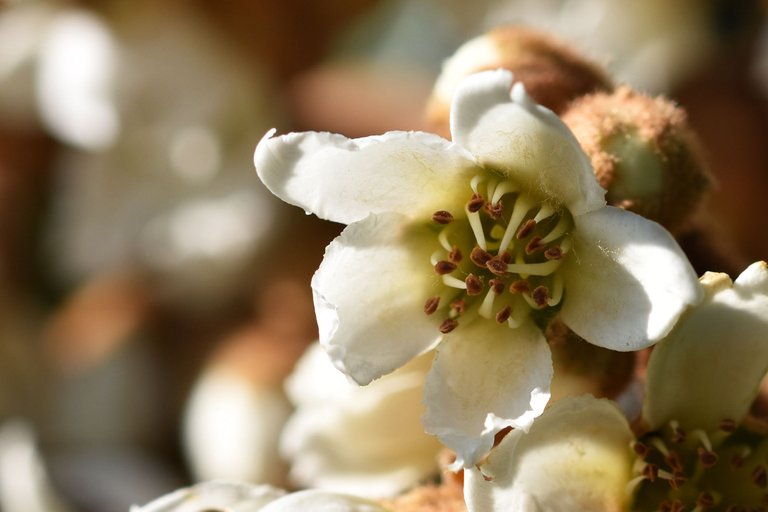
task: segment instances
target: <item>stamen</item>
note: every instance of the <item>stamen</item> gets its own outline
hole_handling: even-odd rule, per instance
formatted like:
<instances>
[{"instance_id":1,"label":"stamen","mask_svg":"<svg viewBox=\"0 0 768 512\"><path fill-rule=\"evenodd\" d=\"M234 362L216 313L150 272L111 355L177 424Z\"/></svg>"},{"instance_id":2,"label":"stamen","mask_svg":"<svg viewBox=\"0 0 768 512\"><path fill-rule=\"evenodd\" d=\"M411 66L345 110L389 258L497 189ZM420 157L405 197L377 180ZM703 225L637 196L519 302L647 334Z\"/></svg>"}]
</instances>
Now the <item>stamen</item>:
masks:
<instances>
[{"instance_id":1,"label":"stamen","mask_svg":"<svg viewBox=\"0 0 768 512\"><path fill-rule=\"evenodd\" d=\"M534 219L527 219L522 225L517 232L515 236L518 240L520 240L528 236L536 227L537 223Z\"/></svg>"},{"instance_id":2,"label":"stamen","mask_svg":"<svg viewBox=\"0 0 768 512\"><path fill-rule=\"evenodd\" d=\"M560 260L551 260L541 263L520 263L508 264L506 271L509 273L513 273L523 275L546 276L551 274L557 270L561 262Z\"/></svg>"},{"instance_id":3,"label":"stamen","mask_svg":"<svg viewBox=\"0 0 768 512\"><path fill-rule=\"evenodd\" d=\"M453 215L449 212L444 210L441 210L434 212L432 217L433 221L439 224L445 225L451 223L454 219Z\"/></svg>"},{"instance_id":4,"label":"stamen","mask_svg":"<svg viewBox=\"0 0 768 512\"><path fill-rule=\"evenodd\" d=\"M457 299L452 301L450 305L451 310L457 315L461 315L465 312L466 308L466 302L461 299Z\"/></svg>"},{"instance_id":5,"label":"stamen","mask_svg":"<svg viewBox=\"0 0 768 512\"><path fill-rule=\"evenodd\" d=\"M457 265L452 262L443 260L438 262L434 265L434 269L437 274L442 275L450 274L457 269Z\"/></svg>"},{"instance_id":6,"label":"stamen","mask_svg":"<svg viewBox=\"0 0 768 512\"><path fill-rule=\"evenodd\" d=\"M543 238L542 241L545 244L555 240L564 234L568 229L569 225L569 221L566 215L562 215L555 226L550 232L550 233Z\"/></svg>"},{"instance_id":7,"label":"stamen","mask_svg":"<svg viewBox=\"0 0 768 512\"><path fill-rule=\"evenodd\" d=\"M504 281L496 279L492 279L490 280L489 281L489 285L491 289L495 294L499 295L503 293L505 286L505 285Z\"/></svg>"},{"instance_id":8,"label":"stamen","mask_svg":"<svg viewBox=\"0 0 768 512\"><path fill-rule=\"evenodd\" d=\"M701 429L697 429L690 432L693 436L697 437L703 446L707 451L713 451L711 442L707 434Z\"/></svg>"},{"instance_id":9,"label":"stamen","mask_svg":"<svg viewBox=\"0 0 768 512\"><path fill-rule=\"evenodd\" d=\"M436 311L439 306L440 300L440 296L435 296L430 298L425 302L424 309L425 314L430 315Z\"/></svg>"},{"instance_id":10,"label":"stamen","mask_svg":"<svg viewBox=\"0 0 768 512\"><path fill-rule=\"evenodd\" d=\"M532 200L526 196L518 196L514 204L513 211L505 232L504 236L501 241L499 250L502 251L507 249L511 243L512 239L524 217L533 205Z\"/></svg>"},{"instance_id":11,"label":"stamen","mask_svg":"<svg viewBox=\"0 0 768 512\"><path fill-rule=\"evenodd\" d=\"M473 177L470 182L470 186L474 193L477 193L478 189L478 185L484 180L484 176L480 174L478 174Z\"/></svg>"},{"instance_id":12,"label":"stamen","mask_svg":"<svg viewBox=\"0 0 768 512\"><path fill-rule=\"evenodd\" d=\"M505 194L517 192L519 188L514 182L508 181L504 181L499 183L491 197L491 203L498 203Z\"/></svg>"},{"instance_id":13,"label":"stamen","mask_svg":"<svg viewBox=\"0 0 768 512\"><path fill-rule=\"evenodd\" d=\"M703 511L712 507L715 505L715 496L711 492L707 491L702 491L698 496L696 501L697 509Z\"/></svg>"},{"instance_id":14,"label":"stamen","mask_svg":"<svg viewBox=\"0 0 768 512\"><path fill-rule=\"evenodd\" d=\"M486 211L492 219L496 220L496 219L500 218L504 210L503 203L492 203L488 202L490 203L486 203L485 208Z\"/></svg>"},{"instance_id":15,"label":"stamen","mask_svg":"<svg viewBox=\"0 0 768 512\"><path fill-rule=\"evenodd\" d=\"M760 488L765 489L768 484L768 474L765 465L760 465L756 466L751 474L751 479L754 484Z\"/></svg>"},{"instance_id":16,"label":"stamen","mask_svg":"<svg viewBox=\"0 0 768 512\"><path fill-rule=\"evenodd\" d=\"M448 255L449 260L454 263L458 263L462 260L463 256L461 251L460 250L457 246L454 246L451 250Z\"/></svg>"},{"instance_id":17,"label":"stamen","mask_svg":"<svg viewBox=\"0 0 768 512\"><path fill-rule=\"evenodd\" d=\"M632 443L631 447L635 454L639 456L641 459L645 459L650 452L650 448L645 444L638 441Z\"/></svg>"},{"instance_id":18,"label":"stamen","mask_svg":"<svg viewBox=\"0 0 768 512\"><path fill-rule=\"evenodd\" d=\"M494 197L495 191L498 185L499 184L497 179L490 179L487 185L487 193L486 197L490 198ZM499 201L492 201L493 203L497 203Z\"/></svg>"},{"instance_id":19,"label":"stamen","mask_svg":"<svg viewBox=\"0 0 768 512\"><path fill-rule=\"evenodd\" d=\"M751 447L745 446L740 453L734 454L730 461L730 466L732 470L736 470L742 467L746 459L751 455L752 451Z\"/></svg>"},{"instance_id":20,"label":"stamen","mask_svg":"<svg viewBox=\"0 0 768 512\"><path fill-rule=\"evenodd\" d=\"M679 427L679 423L675 420L671 420L669 423L672 431L671 441L674 443L679 444L684 442L686 438L686 433L683 429ZM711 444L710 444L708 449L711 450Z\"/></svg>"},{"instance_id":21,"label":"stamen","mask_svg":"<svg viewBox=\"0 0 768 512\"><path fill-rule=\"evenodd\" d=\"M659 512L683 512L684 508L683 504L680 500L676 499L672 501L664 500L660 505Z\"/></svg>"},{"instance_id":22,"label":"stamen","mask_svg":"<svg viewBox=\"0 0 768 512\"><path fill-rule=\"evenodd\" d=\"M478 295L482 293L483 287L482 281L478 277L473 274L469 274L465 280L465 283L468 296L474 296Z\"/></svg>"},{"instance_id":23,"label":"stamen","mask_svg":"<svg viewBox=\"0 0 768 512\"><path fill-rule=\"evenodd\" d=\"M508 323L509 327L514 328L520 327L525 321L528 317L531 311L531 307L530 309L525 302L518 299L515 304L513 308L511 317L508 319Z\"/></svg>"},{"instance_id":24,"label":"stamen","mask_svg":"<svg viewBox=\"0 0 768 512\"><path fill-rule=\"evenodd\" d=\"M479 214L476 212L471 212L467 209L468 219L469 223L474 235L477 242L480 248L485 251L487 250L487 246L482 224Z\"/></svg>"},{"instance_id":25,"label":"stamen","mask_svg":"<svg viewBox=\"0 0 768 512\"><path fill-rule=\"evenodd\" d=\"M553 307L557 305L561 300L563 295L564 287L564 281L561 273L554 274L553 283L554 288L551 296L547 303L548 306Z\"/></svg>"},{"instance_id":26,"label":"stamen","mask_svg":"<svg viewBox=\"0 0 768 512\"><path fill-rule=\"evenodd\" d=\"M450 318L443 321L439 327L440 333L446 334L454 330L459 324L455 319Z\"/></svg>"},{"instance_id":27,"label":"stamen","mask_svg":"<svg viewBox=\"0 0 768 512\"><path fill-rule=\"evenodd\" d=\"M507 272L508 264L503 261L501 257L497 256L492 258L486 264L486 268L494 274L501 277L505 276Z\"/></svg>"},{"instance_id":28,"label":"stamen","mask_svg":"<svg viewBox=\"0 0 768 512\"><path fill-rule=\"evenodd\" d=\"M453 246L452 245L448 240L448 229L442 229L438 236L438 240L440 244L445 250L446 251L451 251Z\"/></svg>"},{"instance_id":29,"label":"stamen","mask_svg":"<svg viewBox=\"0 0 768 512\"><path fill-rule=\"evenodd\" d=\"M674 451L670 451L668 455L665 457L665 461L673 472L678 473L684 471L684 468L680 457L678 453Z\"/></svg>"},{"instance_id":30,"label":"stamen","mask_svg":"<svg viewBox=\"0 0 768 512\"><path fill-rule=\"evenodd\" d=\"M522 280L517 280L512 283L509 288L509 291L514 294L527 293L531 290L528 281L520 279Z\"/></svg>"},{"instance_id":31,"label":"stamen","mask_svg":"<svg viewBox=\"0 0 768 512\"><path fill-rule=\"evenodd\" d=\"M673 489L678 489L685 484L689 480L684 475L671 473L661 469L657 469L657 474L658 478L666 480Z\"/></svg>"},{"instance_id":32,"label":"stamen","mask_svg":"<svg viewBox=\"0 0 768 512\"><path fill-rule=\"evenodd\" d=\"M664 443L661 439L657 437L653 437L650 441L653 446L666 457L669 457L670 452Z\"/></svg>"},{"instance_id":33,"label":"stamen","mask_svg":"<svg viewBox=\"0 0 768 512\"><path fill-rule=\"evenodd\" d=\"M538 223L545 219L550 217L555 213L555 209L551 205L544 203L541 207L539 211L532 220L536 221Z\"/></svg>"},{"instance_id":34,"label":"stamen","mask_svg":"<svg viewBox=\"0 0 768 512\"><path fill-rule=\"evenodd\" d=\"M467 203L466 207L469 212L474 213L478 212L485 204L485 200L482 195L475 193L472 197Z\"/></svg>"},{"instance_id":35,"label":"stamen","mask_svg":"<svg viewBox=\"0 0 768 512\"><path fill-rule=\"evenodd\" d=\"M492 288L487 293L483 301L478 310L478 314L483 317L488 319L492 318L493 314L493 306L496 296L496 292L495 294Z\"/></svg>"},{"instance_id":36,"label":"stamen","mask_svg":"<svg viewBox=\"0 0 768 512\"><path fill-rule=\"evenodd\" d=\"M495 318L497 323L503 323L507 321L510 317L512 312L512 308L508 305L507 305L497 313Z\"/></svg>"},{"instance_id":37,"label":"stamen","mask_svg":"<svg viewBox=\"0 0 768 512\"><path fill-rule=\"evenodd\" d=\"M476 265L484 269L486 268L487 262L491 260L493 256L485 250L477 246L470 252L470 260Z\"/></svg>"},{"instance_id":38,"label":"stamen","mask_svg":"<svg viewBox=\"0 0 768 512\"><path fill-rule=\"evenodd\" d=\"M654 482L657 478L659 474L659 470L657 465L650 463L645 465L645 466L642 470L641 474L647 479L651 482Z\"/></svg>"},{"instance_id":39,"label":"stamen","mask_svg":"<svg viewBox=\"0 0 768 512\"><path fill-rule=\"evenodd\" d=\"M697 451L699 460L704 468L710 468L714 466L717 462L719 460L719 456L713 451L708 450L700 446Z\"/></svg>"},{"instance_id":40,"label":"stamen","mask_svg":"<svg viewBox=\"0 0 768 512\"><path fill-rule=\"evenodd\" d=\"M449 275L443 275L442 280L445 285L450 287L462 290L466 290L466 283L463 281L453 276Z\"/></svg>"},{"instance_id":41,"label":"stamen","mask_svg":"<svg viewBox=\"0 0 768 512\"><path fill-rule=\"evenodd\" d=\"M549 299L549 291L546 286L540 285L531 292L531 296L535 303L539 308L544 307L547 303Z\"/></svg>"},{"instance_id":42,"label":"stamen","mask_svg":"<svg viewBox=\"0 0 768 512\"><path fill-rule=\"evenodd\" d=\"M534 236L525 247L525 251L527 255L531 255L544 249L545 245L541 243L541 237L537 236ZM546 258L549 259L558 259L556 258Z\"/></svg>"},{"instance_id":43,"label":"stamen","mask_svg":"<svg viewBox=\"0 0 768 512\"><path fill-rule=\"evenodd\" d=\"M544 255L546 259L551 260L558 260L562 258L563 254L562 249L558 246L551 246L544 251Z\"/></svg>"}]
</instances>

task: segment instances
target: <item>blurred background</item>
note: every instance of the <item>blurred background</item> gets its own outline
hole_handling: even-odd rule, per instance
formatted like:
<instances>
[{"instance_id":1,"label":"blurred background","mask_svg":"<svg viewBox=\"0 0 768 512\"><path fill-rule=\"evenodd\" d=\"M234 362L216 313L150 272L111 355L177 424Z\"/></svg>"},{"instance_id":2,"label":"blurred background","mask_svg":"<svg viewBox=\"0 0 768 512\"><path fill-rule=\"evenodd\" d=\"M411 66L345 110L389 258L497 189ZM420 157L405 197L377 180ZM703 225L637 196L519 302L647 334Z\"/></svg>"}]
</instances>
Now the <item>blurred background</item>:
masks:
<instances>
[{"instance_id":1,"label":"blurred background","mask_svg":"<svg viewBox=\"0 0 768 512\"><path fill-rule=\"evenodd\" d=\"M666 94L686 108L719 184L703 213L717 221L720 247L744 263L768 258L768 200L768 36L764 4L758 0L396 0L106 0L80 1L6 0L0 3L0 511L120 511L202 478L240 478L294 487L276 442L293 407L283 391L284 380L315 335L309 281L326 245L341 229L279 202L264 189L253 170L252 151L267 130L327 130L355 136L425 128L425 107L442 63L463 42L499 24L512 23L544 28L608 69L617 81L654 94Z\"/></svg>"}]
</instances>

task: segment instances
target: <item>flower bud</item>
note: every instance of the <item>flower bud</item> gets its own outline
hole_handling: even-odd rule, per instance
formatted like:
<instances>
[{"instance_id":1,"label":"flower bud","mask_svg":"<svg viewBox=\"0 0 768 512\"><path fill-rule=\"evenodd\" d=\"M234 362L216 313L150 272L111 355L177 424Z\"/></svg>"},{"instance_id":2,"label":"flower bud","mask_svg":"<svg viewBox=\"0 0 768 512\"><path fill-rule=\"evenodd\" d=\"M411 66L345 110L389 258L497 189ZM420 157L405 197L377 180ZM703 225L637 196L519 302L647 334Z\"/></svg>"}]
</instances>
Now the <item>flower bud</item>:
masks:
<instances>
[{"instance_id":1,"label":"flower bud","mask_svg":"<svg viewBox=\"0 0 768 512\"><path fill-rule=\"evenodd\" d=\"M454 92L459 82L468 75L482 71L503 68L513 72L515 80L523 83L530 96L537 102L560 114L571 101L583 95L598 91L610 91L613 87L609 78L602 69L571 50L565 44L534 29L515 26L504 26L492 30L464 44L443 65L442 71L436 83L427 108L427 119L431 130L447 136L450 106Z\"/></svg>"},{"instance_id":2,"label":"flower bud","mask_svg":"<svg viewBox=\"0 0 768 512\"><path fill-rule=\"evenodd\" d=\"M624 208L658 222L674 234L678 234L689 222L706 193L712 186L713 180L703 161L697 139L687 123L686 113L669 100L661 97L650 97L634 91L627 87L620 87L612 93L598 93L581 98L570 106L562 117L590 157L598 181L607 191L606 199L610 204Z\"/></svg>"}]
</instances>

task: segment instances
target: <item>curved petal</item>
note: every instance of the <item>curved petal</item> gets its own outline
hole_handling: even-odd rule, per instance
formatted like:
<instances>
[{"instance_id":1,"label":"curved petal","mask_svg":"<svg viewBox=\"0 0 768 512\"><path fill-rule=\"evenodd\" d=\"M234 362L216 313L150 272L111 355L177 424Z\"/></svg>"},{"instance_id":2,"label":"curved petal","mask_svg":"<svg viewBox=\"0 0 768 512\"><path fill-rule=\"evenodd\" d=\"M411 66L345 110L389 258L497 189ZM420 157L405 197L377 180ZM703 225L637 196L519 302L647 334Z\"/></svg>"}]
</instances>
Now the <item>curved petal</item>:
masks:
<instances>
[{"instance_id":1,"label":"curved petal","mask_svg":"<svg viewBox=\"0 0 768 512\"><path fill-rule=\"evenodd\" d=\"M566 298L560 314L563 321L576 333L591 343L611 349L623 351L637 350L653 344L668 333L687 306L697 304L702 299L702 291L694 271L683 252L668 232L659 225L628 211L607 206L597 211L574 218L573 248L563 265Z\"/></svg>"},{"instance_id":2,"label":"curved petal","mask_svg":"<svg viewBox=\"0 0 768 512\"><path fill-rule=\"evenodd\" d=\"M253 512L260 511L267 504L283 496L285 492L267 485L254 485L242 482L218 481L207 481L188 488L181 489L157 499L142 507L135 506L131 507L131 512L196 512L203 510L225 509L232 512Z\"/></svg>"},{"instance_id":3,"label":"curved petal","mask_svg":"<svg viewBox=\"0 0 768 512\"><path fill-rule=\"evenodd\" d=\"M437 237L426 227L409 224L409 219L401 214L389 213L369 217L362 221L351 224L327 247L324 259L312 280L312 286L320 340L336 366L360 384L365 384L399 367L434 344L440 337L437 317L424 314L424 305L427 299L436 295L442 285L430 262L430 255L438 246Z\"/></svg>"},{"instance_id":4,"label":"curved petal","mask_svg":"<svg viewBox=\"0 0 768 512\"><path fill-rule=\"evenodd\" d=\"M549 398L549 387L552 376L551 354L542 333L530 322L516 329L479 318L467 325L460 325L439 344L437 355L426 381L424 399L427 409L423 419L426 431L436 435L457 454L456 467L468 467L474 464L490 450L496 433L509 426L527 429L535 417L541 414Z\"/></svg>"},{"instance_id":5,"label":"curved petal","mask_svg":"<svg viewBox=\"0 0 768 512\"><path fill-rule=\"evenodd\" d=\"M509 176L534 193L543 194L552 202L563 204L576 216L599 208L605 204L605 190L600 187L594 176L591 164L573 135L555 114L530 100L521 83L515 83L510 97L512 75L508 71L497 70L475 74L462 81L456 92L451 112L451 129L453 141L469 150L480 163Z\"/></svg>"},{"instance_id":6,"label":"curved petal","mask_svg":"<svg viewBox=\"0 0 768 512\"><path fill-rule=\"evenodd\" d=\"M465 470L465 498L469 512L534 511L538 512L583 511L611 512L626 509L627 504L626 486L630 479L633 457L629 447L633 437L626 419L613 403L587 396L568 397L553 404L533 425L528 433L518 430L511 431L492 452L487 461L480 469Z\"/></svg>"},{"instance_id":7,"label":"curved petal","mask_svg":"<svg viewBox=\"0 0 768 512\"><path fill-rule=\"evenodd\" d=\"M681 427L715 430L722 419L741 420L748 411L762 379L768 371L768 266L764 261L749 266L733 284L725 274L708 273L701 279L708 293L705 301L683 317L675 329L655 347L648 365L647 390L644 415L652 429L672 420L678 421Z\"/></svg>"},{"instance_id":8,"label":"curved petal","mask_svg":"<svg viewBox=\"0 0 768 512\"><path fill-rule=\"evenodd\" d=\"M273 129L260 141L255 152L254 161L259 177L272 192L283 200L325 219L348 224L362 219L372 213L397 212L416 218L430 218L433 212L458 204L463 205L471 194L469 181L477 166L471 155L459 147L435 135L419 132L390 132L380 136L352 139L336 134L312 132L292 133L272 138Z\"/></svg>"},{"instance_id":9,"label":"curved petal","mask_svg":"<svg viewBox=\"0 0 768 512\"><path fill-rule=\"evenodd\" d=\"M287 495L271 503L258 511L261 512L305 512L309 511L316 512L389 512L376 503L365 499L353 496L318 490L306 490Z\"/></svg>"},{"instance_id":10,"label":"curved petal","mask_svg":"<svg viewBox=\"0 0 768 512\"><path fill-rule=\"evenodd\" d=\"M314 344L302 357L285 387L297 409L285 427L281 442L282 451L291 464L292 481L299 486L346 492L369 497L392 497L438 473L438 454L442 448L437 439L425 433L421 422L423 383L433 357L431 352L422 355L396 371L366 386L356 386L333 367L319 344Z\"/></svg>"}]
</instances>

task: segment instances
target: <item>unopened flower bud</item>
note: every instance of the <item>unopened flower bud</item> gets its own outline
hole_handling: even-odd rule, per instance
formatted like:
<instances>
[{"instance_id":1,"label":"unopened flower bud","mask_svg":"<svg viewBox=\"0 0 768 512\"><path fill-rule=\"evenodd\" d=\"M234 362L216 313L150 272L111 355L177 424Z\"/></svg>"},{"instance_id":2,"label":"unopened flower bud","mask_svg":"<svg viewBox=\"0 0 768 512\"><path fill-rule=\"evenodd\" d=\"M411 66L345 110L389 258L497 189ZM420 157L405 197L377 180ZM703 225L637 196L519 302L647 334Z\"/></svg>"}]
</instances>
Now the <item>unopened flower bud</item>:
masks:
<instances>
[{"instance_id":1,"label":"unopened flower bud","mask_svg":"<svg viewBox=\"0 0 768 512\"><path fill-rule=\"evenodd\" d=\"M575 99L589 93L612 90L613 86L606 73L598 66L574 52L563 43L539 31L530 28L514 26L504 26L492 30L464 44L444 64L428 104L427 117L431 130L447 136L450 106L454 92L459 82L468 75L482 71L503 68L512 71L516 81L522 82L530 96L537 102L559 114Z\"/></svg>"},{"instance_id":2,"label":"unopened flower bud","mask_svg":"<svg viewBox=\"0 0 768 512\"><path fill-rule=\"evenodd\" d=\"M685 112L671 101L661 97L650 97L634 91L627 87L619 87L612 93L598 93L583 97L571 104L562 117L590 157L597 179L606 190L609 204L621 207L657 221L673 233L679 233L696 211L706 192L711 188L712 178L702 159L697 139L687 123Z\"/></svg>"}]
</instances>

